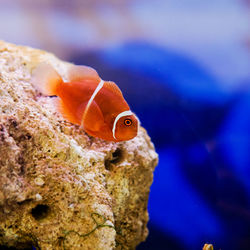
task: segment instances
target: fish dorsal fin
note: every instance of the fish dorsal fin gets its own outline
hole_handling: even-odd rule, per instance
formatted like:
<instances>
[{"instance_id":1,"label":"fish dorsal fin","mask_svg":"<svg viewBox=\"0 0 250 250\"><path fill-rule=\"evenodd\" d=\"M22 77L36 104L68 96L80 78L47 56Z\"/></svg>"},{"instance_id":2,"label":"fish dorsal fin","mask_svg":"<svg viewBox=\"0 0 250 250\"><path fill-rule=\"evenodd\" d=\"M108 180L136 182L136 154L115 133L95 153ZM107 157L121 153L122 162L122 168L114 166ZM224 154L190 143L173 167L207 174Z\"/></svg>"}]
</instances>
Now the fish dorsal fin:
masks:
<instances>
[{"instance_id":1,"label":"fish dorsal fin","mask_svg":"<svg viewBox=\"0 0 250 250\"><path fill-rule=\"evenodd\" d=\"M57 89L61 82L63 81L61 77L52 66L48 64L43 62L44 63L40 63L32 72L31 83L41 92L46 95L57 95Z\"/></svg>"},{"instance_id":2,"label":"fish dorsal fin","mask_svg":"<svg viewBox=\"0 0 250 250\"><path fill-rule=\"evenodd\" d=\"M74 81L89 80L100 81L100 78L97 72L93 68L86 66L82 66L74 65L70 67L68 71L68 76L69 80L73 82Z\"/></svg>"},{"instance_id":3,"label":"fish dorsal fin","mask_svg":"<svg viewBox=\"0 0 250 250\"><path fill-rule=\"evenodd\" d=\"M110 91L123 98L123 95L120 89L114 82L110 81L105 81L104 86L104 88L111 90Z\"/></svg>"}]
</instances>

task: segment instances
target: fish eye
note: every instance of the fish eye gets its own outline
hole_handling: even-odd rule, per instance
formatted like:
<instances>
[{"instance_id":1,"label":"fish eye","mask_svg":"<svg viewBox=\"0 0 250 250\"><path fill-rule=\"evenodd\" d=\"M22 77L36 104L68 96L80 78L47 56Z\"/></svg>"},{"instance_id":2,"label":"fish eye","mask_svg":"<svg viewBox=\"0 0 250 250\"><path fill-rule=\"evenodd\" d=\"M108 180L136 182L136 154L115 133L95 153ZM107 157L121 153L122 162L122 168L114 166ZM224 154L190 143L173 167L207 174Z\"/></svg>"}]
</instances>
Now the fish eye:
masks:
<instances>
[{"instance_id":1,"label":"fish eye","mask_svg":"<svg viewBox=\"0 0 250 250\"><path fill-rule=\"evenodd\" d=\"M132 120L130 119L126 119L125 118L124 123L126 126L131 126L132 124Z\"/></svg>"}]
</instances>

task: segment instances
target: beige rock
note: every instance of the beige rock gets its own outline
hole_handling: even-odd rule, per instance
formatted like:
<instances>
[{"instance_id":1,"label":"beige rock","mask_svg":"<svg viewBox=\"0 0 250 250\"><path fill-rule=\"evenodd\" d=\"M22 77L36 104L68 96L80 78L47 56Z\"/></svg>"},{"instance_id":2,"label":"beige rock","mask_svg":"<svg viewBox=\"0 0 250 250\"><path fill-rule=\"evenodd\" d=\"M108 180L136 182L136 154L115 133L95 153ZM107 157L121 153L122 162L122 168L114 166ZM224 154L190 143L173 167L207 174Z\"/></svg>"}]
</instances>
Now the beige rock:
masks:
<instances>
[{"instance_id":1,"label":"beige rock","mask_svg":"<svg viewBox=\"0 0 250 250\"><path fill-rule=\"evenodd\" d=\"M148 218L147 205L149 192L153 177L153 171L157 163L157 155L151 142L145 130L141 128L137 137L130 141L118 143L107 142L87 135L76 126L64 120L56 110L53 104L53 98L43 96L34 89L30 82L31 71L38 63L45 61L53 65L62 76L67 80L67 67L71 64L60 61L53 55L43 51L0 42L0 246L23 248L32 245L41 249L133 249L146 238L148 233L147 226Z\"/></svg>"}]
</instances>

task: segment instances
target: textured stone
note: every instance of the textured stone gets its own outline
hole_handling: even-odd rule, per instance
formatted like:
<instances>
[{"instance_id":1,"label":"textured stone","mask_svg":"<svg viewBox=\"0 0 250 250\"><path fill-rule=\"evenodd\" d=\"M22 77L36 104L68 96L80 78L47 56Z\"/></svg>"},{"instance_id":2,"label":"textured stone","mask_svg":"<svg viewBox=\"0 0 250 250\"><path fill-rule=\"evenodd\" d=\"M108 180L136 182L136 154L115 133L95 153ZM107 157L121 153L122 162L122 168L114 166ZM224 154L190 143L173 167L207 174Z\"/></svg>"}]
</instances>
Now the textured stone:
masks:
<instances>
[{"instance_id":1,"label":"textured stone","mask_svg":"<svg viewBox=\"0 0 250 250\"><path fill-rule=\"evenodd\" d=\"M0 41L0 245L9 247L24 248L32 245L41 249L134 249L148 234L147 226L148 218L147 205L149 192L153 177L153 171L157 163L157 155L151 142L145 130L140 128L138 136L130 141L118 143L108 142L89 136L77 126L65 121L55 108L53 98L44 96L37 92L30 83L31 70L39 63L45 61L54 67L67 80L67 68L70 64L59 60L53 55L46 52L26 47L18 46Z\"/></svg>"}]
</instances>

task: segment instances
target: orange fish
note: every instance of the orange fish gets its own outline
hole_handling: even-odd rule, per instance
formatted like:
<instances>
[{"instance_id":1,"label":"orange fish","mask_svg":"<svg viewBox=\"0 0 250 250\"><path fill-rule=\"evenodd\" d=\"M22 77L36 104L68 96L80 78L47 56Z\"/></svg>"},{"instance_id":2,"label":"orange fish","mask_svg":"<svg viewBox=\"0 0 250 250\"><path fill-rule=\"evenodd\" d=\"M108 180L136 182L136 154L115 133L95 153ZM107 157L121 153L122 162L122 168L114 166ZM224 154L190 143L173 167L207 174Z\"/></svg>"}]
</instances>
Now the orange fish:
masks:
<instances>
[{"instance_id":1,"label":"orange fish","mask_svg":"<svg viewBox=\"0 0 250 250\"><path fill-rule=\"evenodd\" d=\"M39 91L46 95L57 95L56 102L58 109L62 114L64 118L72 123L80 125L89 135L101 138L108 141L125 141L133 138L137 135L139 122L136 116L132 113L119 88L114 82L102 80L93 68L85 66L73 66L69 69L68 74L69 81L65 82L52 66L42 63L33 71L32 78L32 82Z\"/></svg>"}]
</instances>

